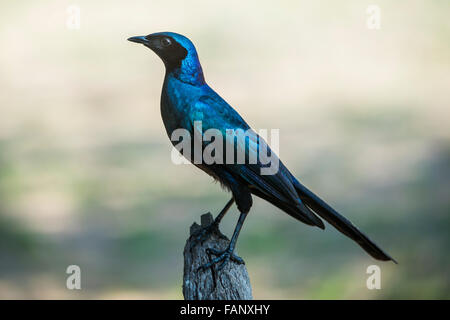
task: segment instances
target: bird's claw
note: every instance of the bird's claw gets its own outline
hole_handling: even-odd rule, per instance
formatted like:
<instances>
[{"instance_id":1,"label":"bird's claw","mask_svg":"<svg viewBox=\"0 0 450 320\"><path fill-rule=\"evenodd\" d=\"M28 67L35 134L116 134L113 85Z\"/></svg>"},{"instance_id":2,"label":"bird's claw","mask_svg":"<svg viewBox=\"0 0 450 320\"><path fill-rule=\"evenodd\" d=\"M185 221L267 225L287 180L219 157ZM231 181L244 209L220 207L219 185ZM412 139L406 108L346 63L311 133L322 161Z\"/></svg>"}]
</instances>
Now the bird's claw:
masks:
<instances>
[{"instance_id":1,"label":"bird's claw","mask_svg":"<svg viewBox=\"0 0 450 320\"><path fill-rule=\"evenodd\" d=\"M212 248L207 248L206 250L206 254L218 256L211 261L210 262L203 265L198 268L198 271L207 269L220 262L222 262L217 268L218 271L222 270L223 268L228 262L230 260L238 264L245 264L244 260L238 256L233 253L229 248L223 251L216 250Z\"/></svg>"}]
</instances>

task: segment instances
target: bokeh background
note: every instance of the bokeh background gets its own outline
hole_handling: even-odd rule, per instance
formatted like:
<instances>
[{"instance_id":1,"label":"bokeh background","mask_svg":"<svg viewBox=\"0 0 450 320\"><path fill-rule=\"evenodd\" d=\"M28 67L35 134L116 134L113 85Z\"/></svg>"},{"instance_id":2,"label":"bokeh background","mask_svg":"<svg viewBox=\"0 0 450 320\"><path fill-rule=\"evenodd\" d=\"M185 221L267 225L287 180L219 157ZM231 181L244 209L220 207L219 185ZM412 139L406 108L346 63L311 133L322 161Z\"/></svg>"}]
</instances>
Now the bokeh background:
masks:
<instances>
[{"instance_id":1,"label":"bokeh background","mask_svg":"<svg viewBox=\"0 0 450 320\"><path fill-rule=\"evenodd\" d=\"M399 265L374 261L356 245L329 226L323 231L302 224L261 200L256 201L238 242L237 252L246 260L255 298L270 299L450 298L449 258L450 199L450 26L448 1L206 1L0 1L0 298L139 298L182 299L182 252L190 225L207 211L217 214L229 197L210 178L191 165L175 166L170 160L171 148L159 115L159 99L164 73L163 63L148 49L126 41L129 36L172 30L189 36L197 46L208 82L256 128L280 128L280 157L300 180L338 209L399 261ZM81 266L82 290L66 290L66 267L73 264ZM381 290L366 289L366 268L374 263L381 267ZM373 3L381 8L381 30L368 29L366 8ZM69 5L80 7L80 29L67 27ZM236 208L225 217L222 230L230 236L237 218Z\"/></svg>"}]
</instances>

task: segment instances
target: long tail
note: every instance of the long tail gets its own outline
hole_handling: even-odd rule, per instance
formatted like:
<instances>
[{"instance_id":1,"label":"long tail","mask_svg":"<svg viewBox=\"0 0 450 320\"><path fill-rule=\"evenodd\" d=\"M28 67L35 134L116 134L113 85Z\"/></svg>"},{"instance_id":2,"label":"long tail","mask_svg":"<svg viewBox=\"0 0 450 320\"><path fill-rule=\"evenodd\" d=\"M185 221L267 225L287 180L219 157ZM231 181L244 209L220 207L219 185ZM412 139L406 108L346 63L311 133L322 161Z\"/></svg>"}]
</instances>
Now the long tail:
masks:
<instances>
[{"instance_id":1,"label":"long tail","mask_svg":"<svg viewBox=\"0 0 450 320\"><path fill-rule=\"evenodd\" d=\"M337 212L321 199L299 182L293 176L294 186L303 202L321 217L334 226L338 230L356 242L370 255L374 258L379 260L386 261L392 260L394 263L398 263L379 247L347 219Z\"/></svg>"},{"instance_id":2,"label":"long tail","mask_svg":"<svg viewBox=\"0 0 450 320\"><path fill-rule=\"evenodd\" d=\"M253 188L251 190L252 194L253 194L265 200L274 205L288 214L292 217L308 225L315 226L317 226L317 224L306 216L300 213L298 208L286 202L281 201L275 197L265 194L257 189Z\"/></svg>"}]
</instances>

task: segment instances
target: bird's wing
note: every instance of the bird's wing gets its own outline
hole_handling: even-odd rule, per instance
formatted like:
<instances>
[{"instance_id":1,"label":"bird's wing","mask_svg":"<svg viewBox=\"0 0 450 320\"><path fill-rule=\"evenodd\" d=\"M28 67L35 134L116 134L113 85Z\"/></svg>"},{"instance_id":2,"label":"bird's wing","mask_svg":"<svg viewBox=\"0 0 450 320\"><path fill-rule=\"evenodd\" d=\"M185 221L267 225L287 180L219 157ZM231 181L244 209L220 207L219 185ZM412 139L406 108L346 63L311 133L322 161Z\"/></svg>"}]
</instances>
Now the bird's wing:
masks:
<instances>
[{"instance_id":1,"label":"bird's wing","mask_svg":"<svg viewBox=\"0 0 450 320\"><path fill-rule=\"evenodd\" d=\"M231 163L226 163L226 156L224 153L221 167L233 176L238 177L247 182L250 188L255 188L269 198L273 198L296 208L305 219L322 228L324 228L323 222L302 202L293 184L292 175L266 143L266 141L253 131L237 112L216 94L201 97L192 108L190 113L192 128L201 137L205 131L209 129L215 129L221 132L223 140L223 151L229 147L234 150L234 155L241 153L245 155L245 163L239 164L235 162ZM272 174L262 174L262 169L267 167L271 164L262 164L267 161L261 161L260 150L270 156L273 161L277 161L278 165L278 170ZM245 139L226 139L227 133L227 129L240 129L246 132ZM203 140L203 144L205 147L208 143ZM249 164L250 159L257 161ZM198 125L201 120L201 129Z\"/></svg>"}]
</instances>

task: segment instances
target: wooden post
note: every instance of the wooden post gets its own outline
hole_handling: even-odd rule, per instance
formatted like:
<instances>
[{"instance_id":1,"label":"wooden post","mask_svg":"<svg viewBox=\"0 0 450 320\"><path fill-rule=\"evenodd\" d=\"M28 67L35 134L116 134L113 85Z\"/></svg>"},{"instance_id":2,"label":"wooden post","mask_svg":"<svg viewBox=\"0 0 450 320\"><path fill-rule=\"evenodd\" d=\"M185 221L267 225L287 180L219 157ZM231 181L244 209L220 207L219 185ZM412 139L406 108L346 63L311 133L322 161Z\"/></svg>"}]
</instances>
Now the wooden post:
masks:
<instances>
[{"instance_id":1,"label":"wooden post","mask_svg":"<svg viewBox=\"0 0 450 320\"><path fill-rule=\"evenodd\" d=\"M252 292L249 277L245 265L236 263L230 260L221 271L216 270L217 265L205 270L197 270L200 266L212 260L215 256L209 256L206 252L206 248L212 248L218 250L225 250L230 240L218 230L210 233L203 243L195 243L193 234L203 228L211 224L214 220L210 212L201 216L201 226L194 222L190 228L190 236L186 242L184 250L183 294L185 300L248 300L252 299Z\"/></svg>"}]
</instances>

